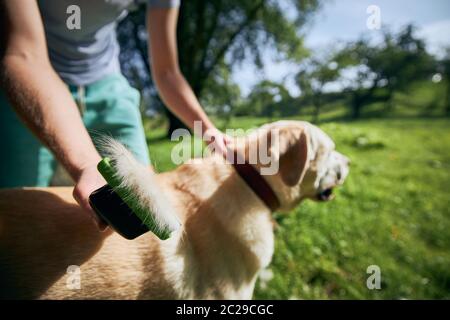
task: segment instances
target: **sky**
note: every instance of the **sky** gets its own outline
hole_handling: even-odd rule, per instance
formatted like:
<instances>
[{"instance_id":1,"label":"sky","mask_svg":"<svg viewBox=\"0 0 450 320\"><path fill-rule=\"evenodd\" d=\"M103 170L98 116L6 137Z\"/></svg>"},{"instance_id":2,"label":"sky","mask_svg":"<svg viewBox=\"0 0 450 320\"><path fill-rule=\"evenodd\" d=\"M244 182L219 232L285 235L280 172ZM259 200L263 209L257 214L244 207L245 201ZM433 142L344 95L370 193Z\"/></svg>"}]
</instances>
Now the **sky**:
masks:
<instances>
[{"instance_id":1,"label":"sky","mask_svg":"<svg viewBox=\"0 0 450 320\"><path fill-rule=\"evenodd\" d=\"M418 29L418 35L426 40L428 50L432 53L437 55L441 54L443 46L450 46L450 0L334 0L325 0L322 8L315 16L312 22L305 28L306 34L305 43L307 47L316 52L325 50L339 41L349 41L357 39L361 34L376 35L381 31L368 29L366 23L369 15L366 11L371 4L379 7L382 27L387 26L395 30L409 23L413 23ZM263 72L257 72L251 64L244 64L233 69L233 79L239 85L244 96L250 92L253 85L264 79L280 82L284 82L292 95L297 96L300 92L293 80L293 75L299 66L292 63L275 63L271 61L269 52L263 56L266 63Z\"/></svg>"}]
</instances>

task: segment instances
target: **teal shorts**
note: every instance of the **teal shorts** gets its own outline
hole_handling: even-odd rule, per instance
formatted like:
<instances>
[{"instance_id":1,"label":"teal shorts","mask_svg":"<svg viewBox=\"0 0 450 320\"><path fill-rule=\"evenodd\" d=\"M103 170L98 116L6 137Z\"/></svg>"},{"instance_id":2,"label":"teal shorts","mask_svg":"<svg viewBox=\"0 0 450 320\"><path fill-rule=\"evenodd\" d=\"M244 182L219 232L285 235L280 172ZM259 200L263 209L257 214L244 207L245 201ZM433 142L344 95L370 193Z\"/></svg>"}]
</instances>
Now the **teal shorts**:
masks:
<instances>
[{"instance_id":1,"label":"teal shorts","mask_svg":"<svg viewBox=\"0 0 450 320\"><path fill-rule=\"evenodd\" d=\"M94 142L101 135L111 136L125 144L138 160L145 164L150 164L147 146L139 108L140 100L140 95L138 91L129 85L128 81L120 74L114 74L106 77L94 83L82 87L68 86L81 112L83 121ZM49 186L57 167L57 163L51 152L40 143L37 139L24 125L7 101L4 92L0 91L0 132L1 142L0 173L0 188L7 188L25 186Z\"/></svg>"}]
</instances>

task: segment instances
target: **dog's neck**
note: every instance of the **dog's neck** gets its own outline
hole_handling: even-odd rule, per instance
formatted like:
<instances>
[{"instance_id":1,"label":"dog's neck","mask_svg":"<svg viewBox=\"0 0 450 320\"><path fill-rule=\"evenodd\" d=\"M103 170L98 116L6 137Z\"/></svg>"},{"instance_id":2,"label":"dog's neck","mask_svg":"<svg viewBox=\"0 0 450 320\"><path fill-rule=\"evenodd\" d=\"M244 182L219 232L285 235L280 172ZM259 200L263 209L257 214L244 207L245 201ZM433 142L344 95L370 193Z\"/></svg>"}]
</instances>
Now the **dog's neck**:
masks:
<instances>
[{"instance_id":1,"label":"dog's neck","mask_svg":"<svg viewBox=\"0 0 450 320\"><path fill-rule=\"evenodd\" d=\"M191 250L198 257L209 257L203 261L198 261L201 265L195 267L202 272L213 272L240 275L253 283L259 270L269 264L272 257L274 247L273 228L270 211L241 178L231 165L210 158L200 160L198 164L185 164L174 171L161 175L164 187L171 189L169 193L178 210L186 214L180 218L183 224L183 232L178 240L178 246L186 246L185 250ZM218 265L234 270L212 270ZM224 275L218 274L218 278Z\"/></svg>"},{"instance_id":2,"label":"dog's neck","mask_svg":"<svg viewBox=\"0 0 450 320\"><path fill-rule=\"evenodd\" d=\"M263 177L259 171L249 163L247 161L243 161L244 159L236 150L234 153L234 161L233 166L235 170L238 174L245 182L248 186L265 204L272 212L276 211L280 206L280 202L272 187L270 185Z\"/></svg>"}]
</instances>

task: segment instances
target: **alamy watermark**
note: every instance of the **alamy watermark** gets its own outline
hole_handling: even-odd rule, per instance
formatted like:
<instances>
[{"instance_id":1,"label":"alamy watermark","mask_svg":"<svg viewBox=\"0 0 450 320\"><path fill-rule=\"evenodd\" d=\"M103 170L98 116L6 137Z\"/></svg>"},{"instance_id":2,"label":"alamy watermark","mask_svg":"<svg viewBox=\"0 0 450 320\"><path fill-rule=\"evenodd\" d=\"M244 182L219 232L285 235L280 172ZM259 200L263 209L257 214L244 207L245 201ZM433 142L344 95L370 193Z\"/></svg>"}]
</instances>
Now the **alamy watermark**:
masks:
<instances>
[{"instance_id":1,"label":"alamy watermark","mask_svg":"<svg viewBox=\"0 0 450 320\"><path fill-rule=\"evenodd\" d=\"M66 10L66 13L69 15L66 20L66 25L69 30L80 30L81 28L81 10L79 6L77 5L69 5Z\"/></svg>"},{"instance_id":2,"label":"alamy watermark","mask_svg":"<svg viewBox=\"0 0 450 320\"><path fill-rule=\"evenodd\" d=\"M258 166L262 175L273 175L278 173L279 168L280 140L279 130L273 129L266 133L251 129L247 130L241 129L226 129L225 134L233 140L235 147L238 143L245 150L244 154L240 153L238 157L229 147L222 157L217 157L213 160L220 161L225 161L232 164L238 164L247 163ZM201 121L194 121L194 136L202 138L192 141L193 138L188 129L175 129L171 136L171 141L179 142L172 148L171 155L171 161L176 165L182 164L189 160L193 165L199 162L195 159L191 159L192 155L201 155L201 158L223 153L212 140L215 139L216 130L208 130L203 132ZM208 148L203 148L202 140L209 144Z\"/></svg>"},{"instance_id":3,"label":"alamy watermark","mask_svg":"<svg viewBox=\"0 0 450 320\"><path fill-rule=\"evenodd\" d=\"M371 265L367 267L366 272L366 273L371 275L366 279L366 285L369 290L380 290L381 288L381 270L379 266L377 265Z\"/></svg>"},{"instance_id":4,"label":"alamy watermark","mask_svg":"<svg viewBox=\"0 0 450 320\"><path fill-rule=\"evenodd\" d=\"M66 283L66 288L70 290L80 290L81 288L81 270L79 266L75 265L69 265L66 271L67 276Z\"/></svg>"},{"instance_id":5,"label":"alamy watermark","mask_svg":"<svg viewBox=\"0 0 450 320\"><path fill-rule=\"evenodd\" d=\"M366 12L369 16L366 21L366 25L369 30L377 30L381 29L381 23L382 25L381 16L381 10L379 6L375 5L371 5L367 7Z\"/></svg>"}]
</instances>

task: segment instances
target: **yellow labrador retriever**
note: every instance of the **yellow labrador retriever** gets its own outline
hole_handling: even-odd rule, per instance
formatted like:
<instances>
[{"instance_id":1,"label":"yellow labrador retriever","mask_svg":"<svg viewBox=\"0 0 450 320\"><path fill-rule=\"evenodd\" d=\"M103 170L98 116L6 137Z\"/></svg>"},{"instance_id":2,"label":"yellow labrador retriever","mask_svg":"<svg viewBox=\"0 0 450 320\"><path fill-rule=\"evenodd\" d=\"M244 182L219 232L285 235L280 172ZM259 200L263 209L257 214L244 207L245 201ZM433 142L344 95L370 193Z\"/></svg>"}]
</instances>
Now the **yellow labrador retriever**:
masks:
<instances>
[{"instance_id":1,"label":"yellow labrador retriever","mask_svg":"<svg viewBox=\"0 0 450 320\"><path fill-rule=\"evenodd\" d=\"M100 233L74 201L71 187L8 189L0 190L0 297L6 299L128 299L182 298L209 299L251 299L259 271L270 263L274 248L274 238L271 211L230 164L211 157L202 159L193 164L187 163L170 172L155 175L158 185L175 208L183 225L169 240L160 241L150 232L130 242L111 230ZM278 174L263 176L279 200L280 210L289 210L305 199L330 200L332 188L343 183L348 173L349 159L334 150L334 143L324 132L309 123L294 121L281 121L263 126L252 136L236 146L244 154L265 135L275 129L279 132L279 148L270 152L277 152L276 158L279 163ZM254 168L262 169L257 163Z\"/></svg>"}]
</instances>

